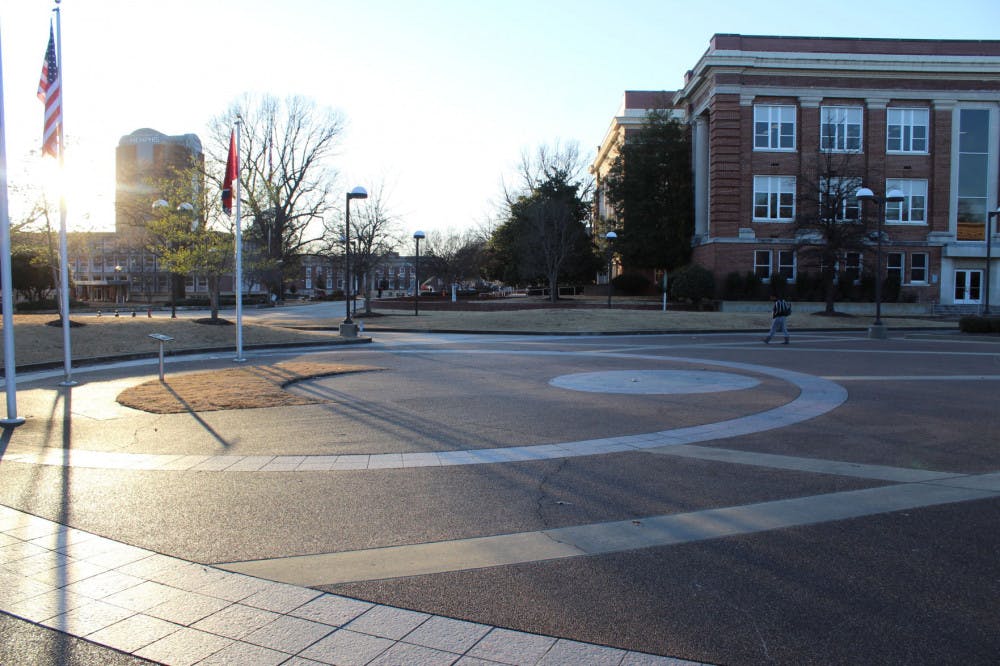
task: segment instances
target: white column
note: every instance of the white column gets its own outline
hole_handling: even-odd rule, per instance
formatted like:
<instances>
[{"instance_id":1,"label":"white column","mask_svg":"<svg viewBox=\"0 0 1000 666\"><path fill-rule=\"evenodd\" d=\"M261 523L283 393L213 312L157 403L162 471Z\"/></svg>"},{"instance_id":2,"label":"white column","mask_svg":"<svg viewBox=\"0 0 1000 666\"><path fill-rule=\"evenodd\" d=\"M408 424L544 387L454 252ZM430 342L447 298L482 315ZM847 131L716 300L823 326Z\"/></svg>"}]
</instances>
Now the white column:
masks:
<instances>
[{"instance_id":1,"label":"white column","mask_svg":"<svg viewBox=\"0 0 1000 666\"><path fill-rule=\"evenodd\" d=\"M710 155L709 150L708 125L707 118L703 115L696 117L694 122L692 148L693 152L695 223L695 236L701 238L707 237L709 233L709 159Z\"/></svg>"}]
</instances>

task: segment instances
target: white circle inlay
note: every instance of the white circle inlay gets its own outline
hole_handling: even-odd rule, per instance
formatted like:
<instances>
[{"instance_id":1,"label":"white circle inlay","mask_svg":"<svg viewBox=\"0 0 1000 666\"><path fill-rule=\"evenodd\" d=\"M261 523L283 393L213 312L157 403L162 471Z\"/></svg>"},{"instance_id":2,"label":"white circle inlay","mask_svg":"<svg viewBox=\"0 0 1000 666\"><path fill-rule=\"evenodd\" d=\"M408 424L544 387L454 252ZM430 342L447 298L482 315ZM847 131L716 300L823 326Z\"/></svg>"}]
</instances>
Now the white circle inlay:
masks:
<instances>
[{"instance_id":1,"label":"white circle inlay","mask_svg":"<svg viewBox=\"0 0 1000 666\"><path fill-rule=\"evenodd\" d=\"M730 373L710 371L630 370L578 373L564 375L551 379L549 384L555 387L584 392L644 395L658 395L708 393L747 389L757 386L761 382L751 377Z\"/></svg>"}]
</instances>

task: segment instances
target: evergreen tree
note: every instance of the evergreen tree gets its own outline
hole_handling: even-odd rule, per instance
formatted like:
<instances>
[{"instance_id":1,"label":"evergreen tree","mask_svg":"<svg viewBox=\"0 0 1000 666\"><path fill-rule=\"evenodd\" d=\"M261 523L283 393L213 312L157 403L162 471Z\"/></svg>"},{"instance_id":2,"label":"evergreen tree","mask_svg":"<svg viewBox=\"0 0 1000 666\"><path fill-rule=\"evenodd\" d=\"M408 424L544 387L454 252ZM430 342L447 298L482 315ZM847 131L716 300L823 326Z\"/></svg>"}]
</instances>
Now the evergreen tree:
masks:
<instances>
[{"instance_id":1,"label":"evergreen tree","mask_svg":"<svg viewBox=\"0 0 1000 666\"><path fill-rule=\"evenodd\" d=\"M616 251L621 258L622 264L630 269L659 269L672 270L688 263L691 252L691 240L694 227L693 187L690 129L671 117L667 110L650 111L643 128L627 136L605 179L607 199L614 211L614 219L608 221L609 227L617 229Z\"/></svg>"}]
</instances>

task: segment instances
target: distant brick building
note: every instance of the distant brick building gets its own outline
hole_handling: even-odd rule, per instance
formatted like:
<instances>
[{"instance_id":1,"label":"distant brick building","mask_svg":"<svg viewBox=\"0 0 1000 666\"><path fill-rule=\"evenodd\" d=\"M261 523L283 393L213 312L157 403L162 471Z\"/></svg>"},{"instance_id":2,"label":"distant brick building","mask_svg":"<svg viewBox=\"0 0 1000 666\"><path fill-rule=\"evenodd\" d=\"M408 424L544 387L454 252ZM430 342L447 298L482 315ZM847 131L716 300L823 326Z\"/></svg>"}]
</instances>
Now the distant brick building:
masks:
<instances>
[{"instance_id":1,"label":"distant brick building","mask_svg":"<svg viewBox=\"0 0 1000 666\"><path fill-rule=\"evenodd\" d=\"M696 214L692 258L722 279L728 274L752 272L765 281L780 273L793 284L801 271L819 271L800 260L794 222L799 206L815 200L816 162L829 153L848 156L846 172L837 175L882 195L891 188L903 191L905 201L885 205L882 274L898 278L907 297L920 302L979 306L983 302L988 212L997 210L1000 171L1000 41L910 40L747 36L717 34L671 101L692 127ZM876 272L874 242L869 250L843 257L836 269L856 275ZM995 259L990 271L992 305L1000 304L1000 263ZM610 132L592 169L599 174L604 156L612 153L606 144L620 139ZM875 212L847 201L844 218Z\"/></svg>"}]
</instances>

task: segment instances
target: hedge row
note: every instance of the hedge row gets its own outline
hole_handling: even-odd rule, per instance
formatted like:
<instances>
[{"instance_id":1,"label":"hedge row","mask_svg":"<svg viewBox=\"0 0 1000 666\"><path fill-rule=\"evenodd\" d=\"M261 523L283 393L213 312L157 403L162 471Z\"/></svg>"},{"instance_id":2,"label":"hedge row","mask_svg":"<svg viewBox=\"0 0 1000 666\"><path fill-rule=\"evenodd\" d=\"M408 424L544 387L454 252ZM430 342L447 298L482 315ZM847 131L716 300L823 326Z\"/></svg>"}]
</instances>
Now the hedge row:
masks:
<instances>
[{"instance_id":1,"label":"hedge row","mask_svg":"<svg viewBox=\"0 0 1000 666\"><path fill-rule=\"evenodd\" d=\"M959 327L962 332L969 333L1000 333L1000 316L967 315L960 318L959 323Z\"/></svg>"}]
</instances>

